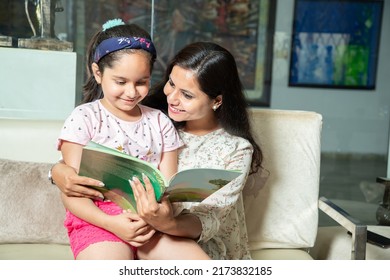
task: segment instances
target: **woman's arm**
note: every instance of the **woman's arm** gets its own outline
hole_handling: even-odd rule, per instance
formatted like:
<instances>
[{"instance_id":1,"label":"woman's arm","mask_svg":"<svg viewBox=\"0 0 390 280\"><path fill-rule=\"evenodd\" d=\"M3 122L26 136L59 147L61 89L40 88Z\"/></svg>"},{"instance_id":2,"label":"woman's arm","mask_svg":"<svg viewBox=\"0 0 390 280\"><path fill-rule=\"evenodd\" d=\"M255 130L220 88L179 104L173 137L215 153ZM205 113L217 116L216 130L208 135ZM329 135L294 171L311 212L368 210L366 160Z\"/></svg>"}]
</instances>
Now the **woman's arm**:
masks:
<instances>
[{"instance_id":1,"label":"woman's arm","mask_svg":"<svg viewBox=\"0 0 390 280\"><path fill-rule=\"evenodd\" d=\"M193 204L188 210L177 216L173 216L172 206L166 198L160 203L155 202L153 189L146 183L148 179L144 179L146 192L139 180L135 178L131 184L137 200L137 206L138 212L143 219L159 231L172 235L191 238L198 238L202 241L208 240L214 236L219 230L220 225L225 222L226 218L241 196L247 177L250 167L253 149L249 142L246 141L236 146L225 159L226 165L224 169L241 170L243 174L216 192L210 197L198 204Z\"/></svg>"},{"instance_id":2,"label":"woman's arm","mask_svg":"<svg viewBox=\"0 0 390 280\"><path fill-rule=\"evenodd\" d=\"M218 232L221 225L227 223L226 219L228 219L230 213L237 204L241 197L249 173L252 157L253 149L249 142L245 142L240 144L234 152L230 156L228 163L225 167L225 169L240 170L243 174L236 178L216 192L211 196L198 204L194 204L187 210L192 214L196 216L200 220L202 227L202 232L199 238L199 241L206 241L214 237Z\"/></svg>"},{"instance_id":3,"label":"woman's arm","mask_svg":"<svg viewBox=\"0 0 390 280\"><path fill-rule=\"evenodd\" d=\"M56 185L66 196L83 197L90 198L96 200L104 200L103 194L98 191L92 188L86 187L86 185L93 186L103 186L104 184L97 180L87 177L79 176L74 168L65 164L63 160L61 160L53 166L51 171L53 180Z\"/></svg>"}]
</instances>

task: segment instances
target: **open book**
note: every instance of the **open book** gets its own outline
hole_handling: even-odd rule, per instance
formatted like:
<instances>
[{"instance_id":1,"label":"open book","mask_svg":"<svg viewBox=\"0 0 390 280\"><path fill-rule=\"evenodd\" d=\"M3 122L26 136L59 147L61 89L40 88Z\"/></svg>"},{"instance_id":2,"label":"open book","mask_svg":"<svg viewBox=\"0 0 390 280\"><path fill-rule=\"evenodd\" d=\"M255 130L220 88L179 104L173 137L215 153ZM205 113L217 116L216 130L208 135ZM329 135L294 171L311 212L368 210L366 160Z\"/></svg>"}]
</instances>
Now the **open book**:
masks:
<instances>
[{"instance_id":1,"label":"open book","mask_svg":"<svg viewBox=\"0 0 390 280\"><path fill-rule=\"evenodd\" d=\"M171 202L199 202L207 197L240 175L241 171L206 168L200 168L183 170L175 174L170 180L166 180L163 175L156 167L149 163L116 150L104 146L91 141L83 149L79 173L79 175L96 179L101 181L106 185L103 187L90 186L103 193L106 199L109 199L125 210L130 210L136 213L136 204L129 181L135 176L143 183L141 174L145 174L149 179L154 189L157 201L159 201L164 194L167 194Z\"/></svg>"}]
</instances>

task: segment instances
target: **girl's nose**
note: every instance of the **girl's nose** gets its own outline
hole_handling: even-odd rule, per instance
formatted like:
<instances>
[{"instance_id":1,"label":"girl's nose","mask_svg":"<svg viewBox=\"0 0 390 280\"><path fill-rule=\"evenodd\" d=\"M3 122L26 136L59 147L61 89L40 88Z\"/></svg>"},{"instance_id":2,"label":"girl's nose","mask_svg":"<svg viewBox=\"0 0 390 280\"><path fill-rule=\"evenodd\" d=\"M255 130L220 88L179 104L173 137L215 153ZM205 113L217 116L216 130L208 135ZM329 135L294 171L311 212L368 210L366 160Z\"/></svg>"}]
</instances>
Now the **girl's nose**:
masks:
<instances>
[{"instance_id":1,"label":"girl's nose","mask_svg":"<svg viewBox=\"0 0 390 280\"><path fill-rule=\"evenodd\" d=\"M134 85L130 84L126 87L126 88L125 92L126 96L133 97L135 97L137 92L136 87Z\"/></svg>"}]
</instances>

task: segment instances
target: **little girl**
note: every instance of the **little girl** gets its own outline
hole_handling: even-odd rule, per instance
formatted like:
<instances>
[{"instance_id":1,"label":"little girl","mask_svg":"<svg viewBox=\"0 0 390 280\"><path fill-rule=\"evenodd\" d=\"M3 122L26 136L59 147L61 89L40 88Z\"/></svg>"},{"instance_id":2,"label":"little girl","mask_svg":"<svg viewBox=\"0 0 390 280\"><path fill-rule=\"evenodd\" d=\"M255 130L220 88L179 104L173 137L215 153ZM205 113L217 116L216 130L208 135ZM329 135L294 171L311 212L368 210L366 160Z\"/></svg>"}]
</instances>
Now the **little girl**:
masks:
<instances>
[{"instance_id":1,"label":"little girl","mask_svg":"<svg viewBox=\"0 0 390 280\"><path fill-rule=\"evenodd\" d=\"M91 140L155 164L168 179L177 171L177 149L182 145L179 137L170 119L160 111L139 104L148 93L153 65L156 58L156 51L150 36L146 31L134 24L126 25L120 20L112 20L103 25L103 30L95 34L87 48L87 70L88 78L84 87L84 104L77 107L66 120L59 137L58 148L61 152L64 162L78 171L83 147ZM67 211L65 226L67 227L71 248L76 259L135 259L135 249L132 245L139 246L148 241L155 231L134 213L122 213L122 209L110 201L101 201L63 195L62 199Z\"/></svg>"}]
</instances>

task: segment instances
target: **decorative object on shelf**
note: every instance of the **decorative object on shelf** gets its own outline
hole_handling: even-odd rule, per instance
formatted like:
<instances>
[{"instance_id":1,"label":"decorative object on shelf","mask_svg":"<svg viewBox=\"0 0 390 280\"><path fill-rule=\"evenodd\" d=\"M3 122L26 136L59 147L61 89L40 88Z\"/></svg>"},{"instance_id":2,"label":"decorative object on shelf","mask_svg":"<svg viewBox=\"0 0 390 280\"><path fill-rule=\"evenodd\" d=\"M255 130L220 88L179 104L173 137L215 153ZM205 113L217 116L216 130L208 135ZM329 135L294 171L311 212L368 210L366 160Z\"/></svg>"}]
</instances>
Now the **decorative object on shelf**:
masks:
<instances>
[{"instance_id":1,"label":"decorative object on shelf","mask_svg":"<svg viewBox=\"0 0 390 280\"><path fill-rule=\"evenodd\" d=\"M54 32L55 16L55 12L61 12L64 10L60 0L25 0L25 9L26 15L34 36L28 39L24 38L18 39L18 48L25 48L60 51L73 51L73 43L61 40L56 37ZM33 9L29 8L31 4L36 7ZM34 10L34 13L30 12Z\"/></svg>"},{"instance_id":2,"label":"decorative object on shelf","mask_svg":"<svg viewBox=\"0 0 390 280\"><path fill-rule=\"evenodd\" d=\"M376 181L377 181L377 183L383 184L385 187L385 189L382 201L379 205L379 206L376 213L376 218L380 226L381 225L390 226L390 178L378 177Z\"/></svg>"},{"instance_id":3,"label":"decorative object on shelf","mask_svg":"<svg viewBox=\"0 0 390 280\"><path fill-rule=\"evenodd\" d=\"M377 65L383 8L383 0L366 1L356 0L341 0L337 1L319 0L295 0L293 28L292 33L289 78L289 86L374 90L375 90Z\"/></svg>"},{"instance_id":4,"label":"decorative object on shelf","mask_svg":"<svg viewBox=\"0 0 390 280\"><path fill-rule=\"evenodd\" d=\"M10 36L1 35L0 33L0 47L12 47L16 45L16 39Z\"/></svg>"}]
</instances>

